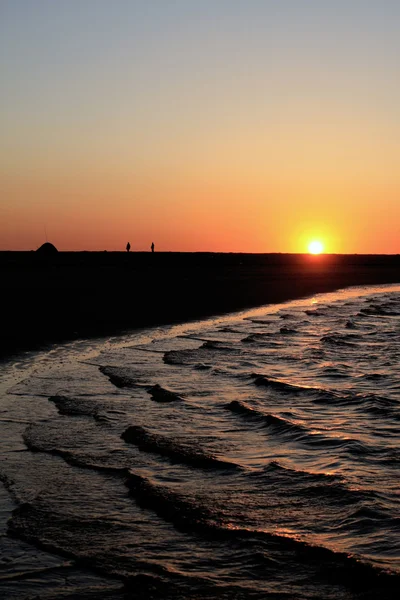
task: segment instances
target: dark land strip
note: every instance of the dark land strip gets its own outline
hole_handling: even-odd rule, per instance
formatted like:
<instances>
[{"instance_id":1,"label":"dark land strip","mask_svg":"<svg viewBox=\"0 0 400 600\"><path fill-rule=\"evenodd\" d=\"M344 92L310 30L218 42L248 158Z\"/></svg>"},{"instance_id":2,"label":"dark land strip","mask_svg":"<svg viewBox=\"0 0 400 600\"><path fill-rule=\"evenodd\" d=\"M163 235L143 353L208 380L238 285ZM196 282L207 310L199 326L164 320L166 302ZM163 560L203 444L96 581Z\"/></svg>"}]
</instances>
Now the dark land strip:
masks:
<instances>
[{"instance_id":1,"label":"dark land strip","mask_svg":"<svg viewBox=\"0 0 400 600\"><path fill-rule=\"evenodd\" d=\"M131 329L181 322L267 304L276 303L350 286L395 283L400 283L400 255L325 255L186 253L61 252L49 257L43 257L34 252L0 252L0 261L3 309L1 322L0 357L7 358L22 351L43 348L49 344L81 338L115 334Z\"/></svg>"}]
</instances>

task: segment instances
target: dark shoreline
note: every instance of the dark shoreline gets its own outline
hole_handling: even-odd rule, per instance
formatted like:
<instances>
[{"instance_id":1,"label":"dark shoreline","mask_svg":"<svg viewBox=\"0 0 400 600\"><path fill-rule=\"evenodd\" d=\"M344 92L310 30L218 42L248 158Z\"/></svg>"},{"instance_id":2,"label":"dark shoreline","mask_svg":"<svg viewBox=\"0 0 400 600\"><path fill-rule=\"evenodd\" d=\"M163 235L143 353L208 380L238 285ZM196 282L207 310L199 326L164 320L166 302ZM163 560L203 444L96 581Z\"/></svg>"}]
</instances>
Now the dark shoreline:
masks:
<instances>
[{"instance_id":1,"label":"dark shoreline","mask_svg":"<svg viewBox=\"0 0 400 600\"><path fill-rule=\"evenodd\" d=\"M350 286L400 283L400 255L322 255L179 253L63 252L47 258L32 252L0 252L4 307L0 348L0 358L9 358L23 351L36 350L54 343L82 338L116 334L125 330L181 322L268 304L276 303Z\"/></svg>"}]
</instances>

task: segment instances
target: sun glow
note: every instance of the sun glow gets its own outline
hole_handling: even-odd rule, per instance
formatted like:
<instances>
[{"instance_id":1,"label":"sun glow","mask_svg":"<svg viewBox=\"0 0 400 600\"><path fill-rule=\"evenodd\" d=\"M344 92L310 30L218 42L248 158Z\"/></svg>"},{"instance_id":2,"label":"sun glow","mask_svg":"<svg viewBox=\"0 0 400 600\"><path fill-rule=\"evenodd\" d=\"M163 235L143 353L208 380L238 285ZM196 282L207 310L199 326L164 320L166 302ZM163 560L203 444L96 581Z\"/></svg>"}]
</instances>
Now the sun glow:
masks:
<instances>
[{"instance_id":1,"label":"sun glow","mask_svg":"<svg viewBox=\"0 0 400 600\"><path fill-rule=\"evenodd\" d=\"M319 254L323 252L324 247L322 243L320 241L314 240L309 243L308 248L309 253L314 254Z\"/></svg>"}]
</instances>

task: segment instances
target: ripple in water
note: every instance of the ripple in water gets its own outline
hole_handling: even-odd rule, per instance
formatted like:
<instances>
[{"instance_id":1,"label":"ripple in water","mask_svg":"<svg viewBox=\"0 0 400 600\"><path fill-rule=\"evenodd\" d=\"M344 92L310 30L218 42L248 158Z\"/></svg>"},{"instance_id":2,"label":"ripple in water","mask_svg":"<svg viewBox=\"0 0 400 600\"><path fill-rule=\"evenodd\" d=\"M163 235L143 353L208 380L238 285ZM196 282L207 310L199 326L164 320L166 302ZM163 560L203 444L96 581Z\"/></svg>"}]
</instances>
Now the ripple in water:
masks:
<instances>
[{"instance_id":1,"label":"ripple in water","mask_svg":"<svg viewBox=\"0 0 400 600\"><path fill-rule=\"evenodd\" d=\"M351 290L182 326L166 327L125 336L118 341L69 344L52 353L34 355L18 366L18 378L11 365L6 373L7 389L1 396L2 440L0 478L11 497L3 492L0 501L5 550L0 560L0 585L6 597L81 598L395 598L400 584L399 448L400 382L399 372L400 288L392 287Z\"/></svg>"}]
</instances>

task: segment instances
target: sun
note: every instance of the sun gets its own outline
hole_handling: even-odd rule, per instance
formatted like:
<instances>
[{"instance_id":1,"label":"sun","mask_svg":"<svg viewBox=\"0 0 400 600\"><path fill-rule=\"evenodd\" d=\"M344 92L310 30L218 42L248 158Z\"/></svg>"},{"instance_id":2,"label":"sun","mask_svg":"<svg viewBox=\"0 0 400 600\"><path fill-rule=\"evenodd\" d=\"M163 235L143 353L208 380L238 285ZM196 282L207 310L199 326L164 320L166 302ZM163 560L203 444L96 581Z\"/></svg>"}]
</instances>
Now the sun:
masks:
<instances>
[{"instance_id":1,"label":"sun","mask_svg":"<svg viewBox=\"0 0 400 600\"><path fill-rule=\"evenodd\" d=\"M308 250L310 254L320 254L322 253L324 248L323 244L319 241L318 240L314 240L310 242L308 246Z\"/></svg>"}]
</instances>

